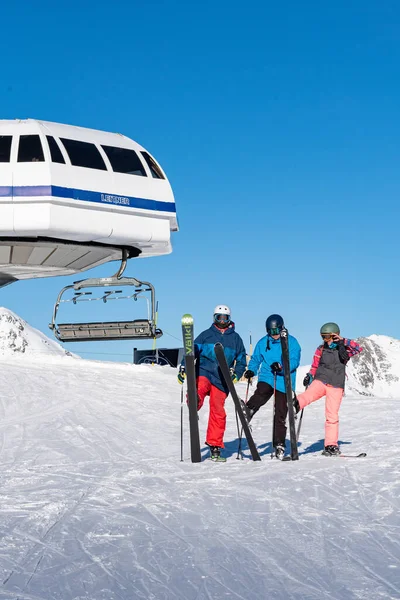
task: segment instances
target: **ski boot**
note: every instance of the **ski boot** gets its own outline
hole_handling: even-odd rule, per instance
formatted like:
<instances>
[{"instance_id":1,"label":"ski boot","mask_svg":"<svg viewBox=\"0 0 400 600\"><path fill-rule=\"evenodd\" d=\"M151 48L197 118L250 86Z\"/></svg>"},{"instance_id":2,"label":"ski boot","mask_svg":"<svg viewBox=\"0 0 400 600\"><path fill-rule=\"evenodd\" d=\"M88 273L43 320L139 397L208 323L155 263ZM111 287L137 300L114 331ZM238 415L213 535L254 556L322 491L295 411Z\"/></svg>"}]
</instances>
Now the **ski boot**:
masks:
<instances>
[{"instance_id":1,"label":"ski boot","mask_svg":"<svg viewBox=\"0 0 400 600\"><path fill-rule=\"evenodd\" d=\"M275 448L275 457L279 460L283 460L285 453L285 445L281 444L278 444Z\"/></svg>"},{"instance_id":2,"label":"ski boot","mask_svg":"<svg viewBox=\"0 0 400 600\"><path fill-rule=\"evenodd\" d=\"M215 462L226 462L226 458L221 456L220 455L220 447L217 446L213 446L209 445L210 451L210 460L211 460Z\"/></svg>"},{"instance_id":3,"label":"ski boot","mask_svg":"<svg viewBox=\"0 0 400 600\"><path fill-rule=\"evenodd\" d=\"M337 456L341 454L339 447L336 445L329 445L324 447L324 452L323 450L322 455L327 456Z\"/></svg>"}]
</instances>

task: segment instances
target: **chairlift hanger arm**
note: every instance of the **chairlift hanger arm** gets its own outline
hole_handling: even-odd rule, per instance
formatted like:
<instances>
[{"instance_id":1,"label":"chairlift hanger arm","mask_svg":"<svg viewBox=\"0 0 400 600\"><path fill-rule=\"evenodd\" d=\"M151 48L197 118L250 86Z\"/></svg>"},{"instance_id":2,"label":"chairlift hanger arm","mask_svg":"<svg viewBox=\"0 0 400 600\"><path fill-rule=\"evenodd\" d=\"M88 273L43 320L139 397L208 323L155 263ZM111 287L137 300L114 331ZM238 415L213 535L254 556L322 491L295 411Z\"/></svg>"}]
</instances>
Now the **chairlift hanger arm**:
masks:
<instances>
[{"instance_id":1,"label":"chairlift hanger arm","mask_svg":"<svg viewBox=\"0 0 400 600\"><path fill-rule=\"evenodd\" d=\"M127 249L123 249L122 251L121 264L118 270L114 276L113 277L118 279L121 278L126 268L127 262L129 255L129 253Z\"/></svg>"}]
</instances>

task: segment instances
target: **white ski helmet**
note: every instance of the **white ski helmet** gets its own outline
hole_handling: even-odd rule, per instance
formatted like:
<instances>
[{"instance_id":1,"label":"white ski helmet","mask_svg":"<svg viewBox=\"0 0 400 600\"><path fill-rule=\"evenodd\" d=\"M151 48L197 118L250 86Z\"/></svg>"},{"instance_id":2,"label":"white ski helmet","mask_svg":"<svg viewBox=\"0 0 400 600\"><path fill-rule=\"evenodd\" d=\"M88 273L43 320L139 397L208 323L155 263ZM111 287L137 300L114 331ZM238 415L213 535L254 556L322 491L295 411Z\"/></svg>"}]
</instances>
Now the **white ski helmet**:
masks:
<instances>
[{"instance_id":1,"label":"white ski helmet","mask_svg":"<svg viewBox=\"0 0 400 600\"><path fill-rule=\"evenodd\" d=\"M216 306L214 310L214 323L220 328L225 328L229 326L231 322L230 318L231 312L229 307L221 304Z\"/></svg>"},{"instance_id":2,"label":"white ski helmet","mask_svg":"<svg viewBox=\"0 0 400 600\"><path fill-rule=\"evenodd\" d=\"M229 307L225 305L220 304L215 307L213 315L214 314L221 314L230 316L231 315L231 311Z\"/></svg>"}]
</instances>

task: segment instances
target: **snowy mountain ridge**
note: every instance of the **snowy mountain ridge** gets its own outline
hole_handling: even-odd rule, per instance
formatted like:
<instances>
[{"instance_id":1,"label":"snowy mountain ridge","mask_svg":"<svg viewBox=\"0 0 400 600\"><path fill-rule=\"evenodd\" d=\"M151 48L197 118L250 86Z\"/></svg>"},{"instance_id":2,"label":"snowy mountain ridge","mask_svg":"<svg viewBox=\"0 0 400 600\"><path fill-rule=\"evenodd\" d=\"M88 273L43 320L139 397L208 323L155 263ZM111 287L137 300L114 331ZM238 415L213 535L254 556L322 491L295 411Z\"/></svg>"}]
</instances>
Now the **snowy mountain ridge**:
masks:
<instances>
[{"instance_id":1,"label":"snowy mountain ridge","mask_svg":"<svg viewBox=\"0 0 400 600\"><path fill-rule=\"evenodd\" d=\"M347 393L379 397L395 397L400 396L400 341L388 336L374 334L367 337L362 337L357 340L363 348L363 352L350 360L347 369L347 376L346 389ZM59 344L28 324L20 317L7 308L0 307L0 357L5 358L18 356L37 361L66 356L78 358ZM309 365L298 368L296 390L300 393L303 389L302 382L305 374L309 369Z\"/></svg>"},{"instance_id":2,"label":"snowy mountain ridge","mask_svg":"<svg viewBox=\"0 0 400 600\"><path fill-rule=\"evenodd\" d=\"M4 358L9 357L23 356L31 359L42 358L46 360L51 356L55 357L72 356L72 354L38 330L29 325L27 322L7 308L0 307L0 357Z\"/></svg>"},{"instance_id":3,"label":"snowy mountain ridge","mask_svg":"<svg viewBox=\"0 0 400 600\"><path fill-rule=\"evenodd\" d=\"M375 334L368 337L361 337L357 340L363 348L363 352L350 360L347 369L348 378L347 385L347 390L352 393L356 392L363 395L379 397L400 397L400 341L394 338L382 335Z\"/></svg>"},{"instance_id":4,"label":"snowy mountain ridge","mask_svg":"<svg viewBox=\"0 0 400 600\"><path fill-rule=\"evenodd\" d=\"M346 394L368 396L382 398L394 398L400 396L400 341L389 336L373 334L367 337L361 337L356 340L364 350L350 360L346 369ZM309 371L310 365L299 367L297 372L296 389L298 393L304 390L302 383L304 376Z\"/></svg>"}]
</instances>

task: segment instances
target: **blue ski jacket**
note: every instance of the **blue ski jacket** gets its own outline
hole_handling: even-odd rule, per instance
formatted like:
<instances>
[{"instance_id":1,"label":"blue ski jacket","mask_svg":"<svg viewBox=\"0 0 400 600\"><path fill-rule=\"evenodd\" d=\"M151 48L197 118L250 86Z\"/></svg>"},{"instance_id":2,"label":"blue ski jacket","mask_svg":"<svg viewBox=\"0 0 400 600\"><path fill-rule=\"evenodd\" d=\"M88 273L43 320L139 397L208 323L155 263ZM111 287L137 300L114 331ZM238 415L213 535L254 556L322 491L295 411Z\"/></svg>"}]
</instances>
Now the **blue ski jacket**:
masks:
<instances>
[{"instance_id":1,"label":"blue ski jacket","mask_svg":"<svg viewBox=\"0 0 400 600\"><path fill-rule=\"evenodd\" d=\"M256 346L253 354L247 368L257 374L258 372L258 381L262 381L274 386L274 375L271 369L271 364L277 362L283 364L282 358L281 339L274 340L271 336L267 335L260 339ZM296 378L296 371L300 363L301 351L300 345L295 337L289 335L288 337L292 387L293 391L295 390ZM277 374L276 381L276 389L281 392L285 392L286 390L284 379L284 375L283 370Z\"/></svg>"},{"instance_id":2,"label":"blue ski jacket","mask_svg":"<svg viewBox=\"0 0 400 600\"><path fill-rule=\"evenodd\" d=\"M228 328L222 331L213 324L211 327L204 331L195 339L196 367L196 375L206 377L211 383L219 389L228 393L228 389L219 368L214 349L214 345L218 342L222 344L229 368L233 367L237 378L241 378L246 368L246 351L242 340L238 333L236 333L234 323L232 323Z\"/></svg>"}]
</instances>

